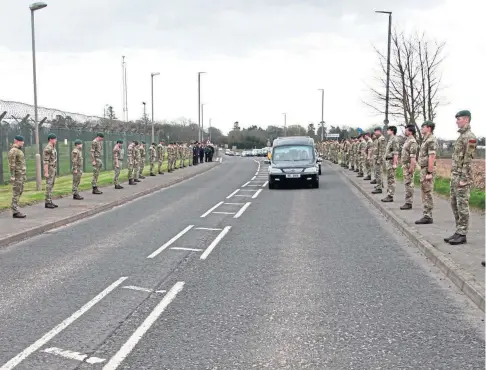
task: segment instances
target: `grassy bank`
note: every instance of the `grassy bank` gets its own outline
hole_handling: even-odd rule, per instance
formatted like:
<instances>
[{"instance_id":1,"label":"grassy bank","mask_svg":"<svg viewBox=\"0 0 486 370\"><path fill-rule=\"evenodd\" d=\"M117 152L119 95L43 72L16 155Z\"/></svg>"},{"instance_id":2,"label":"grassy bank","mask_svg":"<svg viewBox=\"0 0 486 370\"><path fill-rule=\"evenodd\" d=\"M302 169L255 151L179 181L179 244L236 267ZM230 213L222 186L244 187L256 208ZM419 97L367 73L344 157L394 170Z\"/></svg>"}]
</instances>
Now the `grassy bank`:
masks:
<instances>
[{"instance_id":1,"label":"grassy bank","mask_svg":"<svg viewBox=\"0 0 486 370\"><path fill-rule=\"evenodd\" d=\"M434 186L434 190L436 193L445 197L450 197L450 178L441 177L437 176L435 180ZM481 190L477 189L472 189L469 202L471 207L483 210L485 209L485 192ZM420 185L420 174L417 170L414 175L414 181L416 186L419 187ZM403 172L401 166L397 170L397 179L403 182Z\"/></svg>"}]
</instances>

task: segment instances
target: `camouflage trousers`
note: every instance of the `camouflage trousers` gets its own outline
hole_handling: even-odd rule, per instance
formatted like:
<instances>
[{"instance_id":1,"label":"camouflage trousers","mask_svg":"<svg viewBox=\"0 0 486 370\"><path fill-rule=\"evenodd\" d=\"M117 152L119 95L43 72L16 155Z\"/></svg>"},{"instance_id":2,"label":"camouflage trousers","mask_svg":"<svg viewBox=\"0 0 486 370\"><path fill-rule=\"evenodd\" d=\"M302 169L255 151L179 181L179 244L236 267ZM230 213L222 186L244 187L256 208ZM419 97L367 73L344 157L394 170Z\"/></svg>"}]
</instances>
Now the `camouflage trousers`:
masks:
<instances>
[{"instance_id":1,"label":"camouflage trousers","mask_svg":"<svg viewBox=\"0 0 486 370\"><path fill-rule=\"evenodd\" d=\"M359 168L359 175L364 175L365 170L366 160L364 155L360 155Z\"/></svg>"},{"instance_id":2,"label":"camouflage trousers","mask_svg":"<svg viewBox=\"0 0 486 370\"><path fill-rule=\"evenodd\" d=\"M143 158L140 162L139 167L139 176L143 176L143 173L145 165L145 161Z\"/></svg>"},{"instance_id":3,"label":"camouflage trousers","mask_svg":"<svg viewBox=\"0 0 486 370\"><path fill-rule=\"evenodd\" d=\"M150 163L150 174L154 173L153 170L154 172L155 164L155 160L151 160Z\"/></svg>"},{"instance_id":4,"label":"camouflage trousers","mask_svg":"<svg viewBox=\"0 0 486 370\"><path fill-rule=\"evenodd\" d=\"M180 157L179 160L179 168L185 167L184 166L184 157Z\"/></svg>"},{"instance_id":5,"label":"camouflage trousers","mask_svg":"<svg viewBox=\"0 0 486 370\"><path fill-rule=\"evenodd\" d=\"M378 190L382 190L383 186L382 171L382 164L379 160L375 160L374 164L375 170L376 189Z\"/></svg>"},{"instance_id":6,"label":"camouflage trousers","mask_svg":"<svg viewBox=\"0 0 486 370\"><path fill-rule=\"evenodd\" d=\"M55 184L56 174L56 167L49 167L48 170L48 178L46 178L46 185L45 202L48 203L52 203L52 191Z\"/></svg>"},{"instance_id":7,"label":"camouflage trousers","mask_svg":"<svg viewBox=\"0 0 486 370\"><path fill-rule=\"evenodd\" d=\"M393 168L393 162L389 161L385 163L385 167L387 182L387 195L391 197L393 197L395 193L396 187L396 168Z\"/></svg>"},{"instance_id":8,"label":"camouflage trousers","mask_svg":"<svg viewBox=\"0 0 486 370\"><path fill-rule=\"evenodd\" d=\"M158 159L158 172L161 173L162 171L163 159Z\"/></svg>"},{"instance_id":9,"label":"camouflage trousers","mask_svg":"<svg viewBox=\"0 0 486 370\"><path fill-rule=\"evenodd\" d=\"M102 168L102 162L100 158L96 158L98 159L95 159L96 163L97 164L93 165L93 173L92 184L91 182L92 187L97 187L97 184L98 178Z\"/></svg>"},{"instance_id":10,"label":"camouflage trousers","mask_svg":"<svg viewBox=\"0 0 486 370\"><path fill-rule=\"evenodd\" d=\"M372 172L372 160L367 157L365 157L365 168L367 176L371 178Z\"/></svg>"},{"instance_id":11,"label":"camouflage trousers","mask_svg":"<svg viewBox=\"0 0 486 370\"><path fill-rule=\"evenodd\" d=\"M128 160L128 178L133 180L134 176L134 167L135 169L134 161L132 160Z\"/></svg>"},{"instance_id":12,"label":"camouflage trousers","mask_svg":"<svg viewBox=\"0 0 486 370\"><path fill-rule=\"evenodd\" d=\"M420 174L421 194L422 201L423 207L423 215L432 218L432 213L434 205L433 198L432 194L434 186L435 175L434 173L432 179L428 180L425 178L427 174L427 168L421 168Z\"/></svg>"},{"instance_id":13,"label":"camouflage trousers","mask_svg":"<svg viewBox=\"0 0 486 370\"><path fill-rule=\"evenodd\" d=\"M25 178L23 177L18 178L16 177L14 181L12 183L12 200L11 207L13 214L18 213L19 211L19 207L18 203L24 189L24 184Z\"/></svg>"},{"instance_id":14,"label":"camouflage trousers","mask_svg":"<svg viewBox=\"0 0 486 370\"><path fill-rule=\"evenodd\" d=\"M82 176L82 171L78 169L76 173L73 172L72 175L72 193L73 195L78 194L78 190Z\"/></svg>"},{"instance_id":15,"label":"camouflage trousers","mask_svg":"<svg viewBox=\"0 0 486 370\"><path fill-rule=\"evenodd\" d=\"M466 235L468 231L469 221L469 208L470 188L470 184L463 186L459 186L460 178L456 175L452 175L450 183L450 201L454 216L456 224L456 233L462 235Z\"/></svg>"},{"instance_id":16,"label":"camouflage trousers","mask_svg":"<svg viewBox=\"0 0 486 370\"><path fill-rule=\"evenodd\" d=\"M410 170L410 164L403 164L402 166L404 182L405 192L405 204L409 204L412 205L413 203L414 189L414 174L409 172Z\"/></svg>"},{"instance_id":17,"label":"camouflage trousers","mask_svg":"<svg viewBox=\"0 0 486 370\"><path fill-rule=\"evenodd\" d=\"M121 167L118 167L114 166L114 179L113 181L114 185L119 185L119 176L121 171Z\"/></svg>"},{"instance_id":18,"label":"camouflage trousers","mask_svg":"<svg viewBox=\"0 0 486 370\"><path fill-rule=\"evenodd\" d=\"M139 179L140 173L140 163L138 161L134 161L133 172L134 170L134 179L137 180Z\"/></svg>"},{"instance_id":19,"label":"camouflage trousers","mask_svg":"<svg viewBox=\"0 0 486 370\"><path fill-rule=\"evenodd\" d=\"M169 163L169 168L172 170L174 170L176 161L176 157L175 156L171 156L168 161Z\"/></svg>"}]
</instances>

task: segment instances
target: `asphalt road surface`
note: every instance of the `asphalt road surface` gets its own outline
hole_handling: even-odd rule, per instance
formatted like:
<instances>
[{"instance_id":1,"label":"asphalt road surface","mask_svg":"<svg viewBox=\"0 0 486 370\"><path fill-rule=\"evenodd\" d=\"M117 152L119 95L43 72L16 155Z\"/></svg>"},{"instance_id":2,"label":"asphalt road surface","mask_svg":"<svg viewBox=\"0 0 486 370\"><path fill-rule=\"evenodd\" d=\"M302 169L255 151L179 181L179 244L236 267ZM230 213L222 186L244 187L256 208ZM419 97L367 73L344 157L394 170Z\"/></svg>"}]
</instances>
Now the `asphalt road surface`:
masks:
<instances>
[{"instance_id":1,"label":"asphalt road surface","mask_svg":"<svg viewBox=\"0 0 486 370\"><path fill-rule=\"evenodd\" d=\"M0 250L0 370L19 369L309 369L484 369L484 315L457 290L333 170L323 165L320 189L267 190L265 166L250 158L225 157L221 165L200 176L98 215Z\"/></svg>"}]
</instances>

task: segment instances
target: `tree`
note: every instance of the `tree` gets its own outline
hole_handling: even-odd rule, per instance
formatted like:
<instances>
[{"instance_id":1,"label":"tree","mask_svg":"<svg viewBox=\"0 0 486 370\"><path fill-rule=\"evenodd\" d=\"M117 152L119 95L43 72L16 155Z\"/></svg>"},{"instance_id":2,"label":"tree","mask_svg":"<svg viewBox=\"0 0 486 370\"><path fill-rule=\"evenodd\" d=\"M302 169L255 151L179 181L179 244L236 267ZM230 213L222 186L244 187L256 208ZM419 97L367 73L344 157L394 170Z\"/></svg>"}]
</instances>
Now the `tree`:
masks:
<instances>
[{"instance_id":1,"label":"tree","mask_svg":"<svg viewBox=\"0 0 486 370\"><path fill-rule=\"evenodd\" d=\"M112 106L108 106L107 111L107 117L111 120L117 120L117 118L115 114L114 110Z\"/></svg>"},{"instance_id":2,"label":"tree","mask_svg":"<svg viewBox=\"0 0 486 370\"><path fill-rule=\"evenodd\" d=\"M237 121L235 122L234 122L233 126L233 130L238 131L240 131L241 130L239 124L239 122Z\"/></svg>"},{"instance_id":3,"label":"tree","mask_svg":"<svg viewBox=\"0 0 486 370\"><path fill-rule=\"evenodd\" d=\"M309 136L313 138L316 136L315 127L316 126L312 123L309 123L308 125L307 132L307 136Z\"/></svg>"}]
</instances>

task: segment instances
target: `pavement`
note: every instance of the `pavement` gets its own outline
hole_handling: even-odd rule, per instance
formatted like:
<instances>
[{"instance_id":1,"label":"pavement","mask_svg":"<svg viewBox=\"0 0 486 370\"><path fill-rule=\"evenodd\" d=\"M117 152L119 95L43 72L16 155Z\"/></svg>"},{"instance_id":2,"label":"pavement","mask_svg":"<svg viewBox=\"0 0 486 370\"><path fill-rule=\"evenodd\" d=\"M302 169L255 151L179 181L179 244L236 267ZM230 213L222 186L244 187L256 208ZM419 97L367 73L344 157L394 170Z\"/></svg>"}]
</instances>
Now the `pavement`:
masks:
<instances>
[{"instance_id":1,"label":"pavement","mask_svg":"<svg viewBox=\"0 0 486 370\"><path fill-rule=\"evenodd\" d=\"M336 164L326 163L334 168L342 172L346 177L350 181L403 232L410 238L425 255L429 258L484 311L485 307L485 269L480 262L485 260L485 214L472 210L470 216L470 225L467 237L467 244L455 246L446 243L443 239L455 233L455 222L449 201L434 194L434 208L433 215L434 223L430 225L415 225L415 221L422 217L422 204L419 186L415 188L412 210L399 210L400 206L404 204L405 194L403 183L398 181L393 203L384 203L380 200L386 196L386 191L382 194L372 195L371 191L375 188L370 182L356 177L357 173L344 169Z\"/></svg>"},{"instance_id":2,"label":"pavement","mask_svg":"<svg viewBox=\"0 0 486 370\"><path fill-rule=\"evenodd\" d=\"M203 163L176 170L172 173L165 172L164 174L153 177L148 176L135 186L130 186L126 183L120 183L125 188L121 190L115 190L113 185L99 188L103 191L103 195L94 195L89 191L79 192L85 199L81 201L73 200L72 194L53 201L60 207L56 209L46 209L43 202L22 208L21 211L28 216L24 219L12 219L11 209L0 212L0 247L40 234L54 228L62 226L107 210L166 187L173 185L211 169L220 163L215 161Z\"/></svg>"},{"instance_id":3,"label":"pavement","mask_svg":"<svg viewBox=\"0 0 486 370\"><path fill-rule=\"evenodd\" d=\"M209 172L99 214L0 249L0 370L15 369L269 369L484 369L484 317L482 312L429 261L335 169L324 166L319 189L268 190L265 165L248 158L224 157L223 162Z\"/></svg>"}]
</instances>

